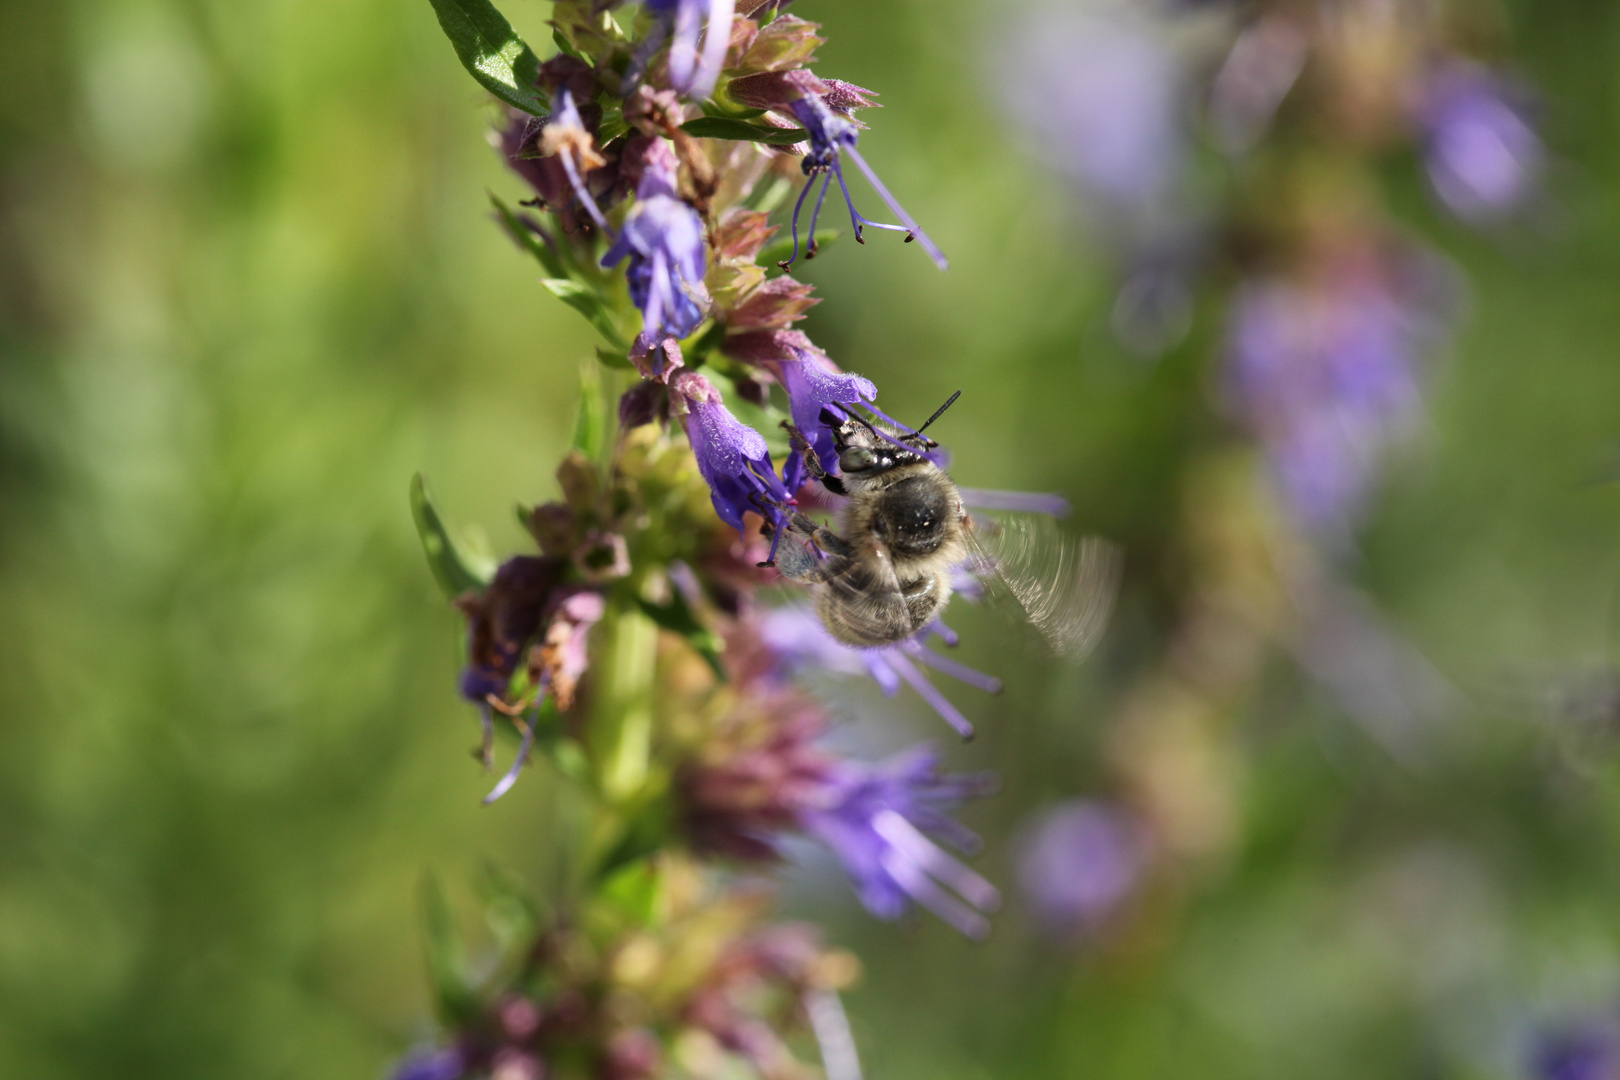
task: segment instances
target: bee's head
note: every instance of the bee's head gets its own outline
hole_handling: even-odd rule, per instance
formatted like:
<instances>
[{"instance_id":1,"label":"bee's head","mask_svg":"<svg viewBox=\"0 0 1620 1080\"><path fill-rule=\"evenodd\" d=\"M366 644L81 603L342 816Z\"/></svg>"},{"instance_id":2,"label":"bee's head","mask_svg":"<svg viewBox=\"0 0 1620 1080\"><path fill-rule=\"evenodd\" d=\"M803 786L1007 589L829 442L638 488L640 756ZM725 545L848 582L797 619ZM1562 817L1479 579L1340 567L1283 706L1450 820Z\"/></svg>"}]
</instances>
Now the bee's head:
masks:
<instances>
[{"instance_id":1,"label":"bee's head","mask_svg":"<svg viewBox=\"0 0 1620 1080\"><path fill-rule=\"evenodd\" d=\"M858 480L877 476L898 466L923 460L919 455L887 439L869 424L857 419L848 419L832 426L835 447L838 452L838 473L848 479Z\"/></svg>"},{"instance_id":2,"label":"bee's head","mask_svg":"<svg viewBox=\"0 0 1620 1080\"><path fill-rule=\"evenodd\" d=\"M838 455L838 472L843 477L857 480L874 477L898 466L930 460L925 451L939 446L922 433L949 408L961 394L958 390L917 430L897 433L881 432L863 419L852 415L841 417L823 409L820 420L831 430Z\"/></svg>"}]
</instances>

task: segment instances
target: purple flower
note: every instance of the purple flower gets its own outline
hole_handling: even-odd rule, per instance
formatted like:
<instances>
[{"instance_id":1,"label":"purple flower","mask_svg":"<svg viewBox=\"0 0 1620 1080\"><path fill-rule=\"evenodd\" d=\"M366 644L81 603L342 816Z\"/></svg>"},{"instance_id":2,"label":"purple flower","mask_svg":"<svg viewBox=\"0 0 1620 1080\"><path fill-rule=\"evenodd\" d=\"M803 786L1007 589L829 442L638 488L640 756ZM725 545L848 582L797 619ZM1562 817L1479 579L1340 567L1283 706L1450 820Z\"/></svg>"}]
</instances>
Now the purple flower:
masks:
<instances>
[{"instance_id":1,"label":"purple flower","mask_svg":"<svg viewBox=\"0 0 1620 1080\"><path fill-rule=\"evenodd\" d=\"M1287 503L1305 526L1322 536L1346 533L1362 509L1386 447L1411 429L1420 409L1418 366L1421 354L1436 335L1436 316L1401 297L1413 291L1389 286L1376 275L1350 273L1314 289L1279 280L1252 282L1241 289L1233 302L1228 344L1227 394L1234 411L1260 442Z\"/></svg>"},{"instance_id":2,"label":"purple flower","mask_svg":"<svg viewBox=\"0 0 1620 1080\"><path fill-rule=\"evenodd\" d=\"M713 506L723 521L742 531L743 514L754 511L773 525L781 523L783 508L790 496L776 475L764 438L756 431L738 421L724 405L719 391L702 375L682 371L671 382L671 390L687 409L681 418L700 471L710 489Z\"/></svg>"},{"instance_id":3,"label":"purple flower","mask_svg":"<svg viewBox=\"0 0 1620 1080\"><path fill-rule=\"evenodd\" d=\"M1501 219L1522 208L1534 194L1545 163L1545 148L1513 97L1512 87L1504 79L1482 68L1453 64L1444 69L1431 80L1420 114L1426 133L1426 168L1435 191L1451 211L1467 222L1479 224Z\"/></svg>"},{"instance_id":4,"label":"purple flower","mask_svg":"<svg viewBox=\"0 0 1620 1080\"><path fill-rule=\"evenodd\" d=\"M944 812L965 799L986 794L994 788L994 778L988 774L941 775L937 754L924 745L875 765L845 761L834 764L816 804L800 813L804 829L832 850L848 872L859 898L872 914L885 919L899 918L915 901L969 937L984 938L990 926L984 915L999 906L999 894L992 885L934 843L927 834L933 834L966 855L978 849L978 837Z\"/></svg>"},{"instance_id":5,"label":"purple flower","mask_svg":"<svg viewBox=\"0 0 1620 1080\"><path fill-rule=\"evenodd\" d=\"M553 595L567 568L564 559L530 556L515 556L499 566L493 582L480 593L464 596L456 602L468 619L467 663L458 679L461 695L475 704L486 705L490 695L503 698L519 662L521 650L537 633L553 601Z\"/></svg>"},{"instance_id":6,"label":"purple flower","mask_svg":"<svg viewBox=\"0 0 1620 1080\"><path fill-rule=\"evenodd\" d=\"M643 314L643 339L651 346L667 337L684 338L704 319L706 256L703 221L694 208L677 197L674 155L661 140L652 145L638 189L636 200L625 220L622 231L601 261L603 266L613 266L629 256L627 278L631 300Z\"/></svg>"},{"instance_id":7,"label":"purple flower","mask_svg":"<svg viewBox=\"0 0 1620 1080\"><path fill-rule=\"evenodd\" d=\"M811 93L789 103L787 109L805 129L809 138L810 150L801 163L803 171L809 178L796 203L791 226L794 243L794 255L780 265L785 268L798 258L799 220L804 200L820 175L823 184L811 217L809 234L813 243L815 226L832 178L837 178L849 211L856 240L864 244L863 230L865 226L905 233L908 241L916 239L941 270L949 268L945 255L897 201L857 149L859 125L845 113L830 106L826 95ZM844 155L851 159L903 225L875 222L856 211L841 165Z\"/></svg>"},{"instance_id":8,"label":"purple flower","mask_svg":"<svg viewBox=\"0 0 1620 1080\"><path fill-rule=\"evenodd\" d=\"M1541 1038L1531 1052L1531 1073L1535 1080L1617 1080L1620 1076L1620 1048L1613 1030L1605 1025L1589 1025L1584 1027L1566 1030Z\"/></svg>"},{"instance_id":9,"label":"purple flower","mask_svg":"<svg viewBox=\"0 0 1620 1080\"><path fill-rule=\"evenodd\" d=\"M845 407L866 404L876 399L876 388L871 381L854 374L838 371L825 354L800 331L777 329L734 334L727 344L727 353L750 363L767 365L788 393L793 424L804 434L823 465L833 469L837 454L831 430L822 418L822 409L829 409L837 416L849 415ZM793 451L783 467L784 484L789 491L798 491L806 473L801 452Z\"/></svg>"},{"instance_id":10,"label":"purple flower","mask_svg":"<svg viewBox=\"0 0 1620 1080\"><path fill-rule=\"evenodd\" d=\"M612 233L583 179L585 173L606 163L596 147L594 138L585 128L570 91L565 87L559 92L556 107L541 132L540 146L547 158L553 156L560 162L575 196L597 226L608 236Z\"/></svg>"},{"instance_id":11,"label":"purple flower","mask_svg":"<svg viewBox=\"0 0 1620 1080\"><path fill-rule=\"evenodd\" d=\"M973 725L926 677L917 664L925 665L993 694L1001 691L1000 681L934 652L923 644L929 636L939 636L949 645L956 644L956 635L939 621L912 638L883 648L858 649L836 641L808 608L792 605L764 611L759 620L759 635L790 671L817 668L842 674L865 675L876 681L886 696L895 697L902 684L908 685L966 741L974 737ZM962 583L970 587L977 584L976 579Z\"/></svg>"},{"instance_id":12,"label":"purple flower","mask_svg":"<svg viewBox=\"0 0 1620 1080\"><path fill-rule=\"evenodd\" d=\"M401 1063L393 1074L393 1080L457 1080L464 1074L467 1065L466 1056L459 1048L448 1048L423 1054L414 1054Z\"/></svg>"},{"instance_id":13,"label":"purple flower","mask_svg":"<svg viewBox=\"0 0 1620 1080\"><path fill-rule=\"evenodd\" d=\"M729 47L735 6L734 0L643 0L645 7L660 18L659 27L652 42L660 42L666 34L672 37L668 64L670 85L679 93L705 99L712 93ZM700 56L698 50L699 31L706 12L708 29Z\"/></svg>"},{"instance_id":14,"label":"purple flower","mask_svg":"<svg viewBox=\"0 0 1620 1080\"><path fill-rule=\"evenodd\" d=\"M1090 16L1046 10L1029 16L1016 27L1005 48L998 77L1009 114L1027 126L1041 154L1115 214L1124 213L1128 228L1151 228L1182 168L1186 140L1182 125L1185 84L1184 66L1162 33L1140 20Z\"/></svg>"},{"instance_id":15,"label":"purple flower","mask_svg":"<svg viewBox=\"0 0 1620 1080\"><path fill-rule=\"evenodd\" d=\"M1053 934L1068 935L1091 931L1107 920L1138 887L1147 858L1140 829L1124 812L1100 802L1075 800L1050 809L1034 823L1019 861L1019 886L1044 928Z\"/></svg>"}]
</instances>

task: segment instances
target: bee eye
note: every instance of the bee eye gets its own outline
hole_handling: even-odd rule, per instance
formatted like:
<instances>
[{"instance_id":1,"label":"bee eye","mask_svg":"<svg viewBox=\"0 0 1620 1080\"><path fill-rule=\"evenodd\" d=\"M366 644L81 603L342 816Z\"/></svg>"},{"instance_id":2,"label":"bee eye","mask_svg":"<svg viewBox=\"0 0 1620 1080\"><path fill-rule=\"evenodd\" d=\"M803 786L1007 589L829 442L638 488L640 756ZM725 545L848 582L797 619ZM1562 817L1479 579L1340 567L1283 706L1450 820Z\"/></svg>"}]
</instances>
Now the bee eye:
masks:
<instances>
[{"instance_id":1,"label":"bee eye","mask_svg":"<svg viewBox=\"0 0 1620 1080\"><path fill-rule=\"evenodd\" d=\"M843 450L839 457L839 463L840 471L845 473L861 471L872 467L876 462L876 457L869 449L854 447Z\"/></svg>"}]
</instances>

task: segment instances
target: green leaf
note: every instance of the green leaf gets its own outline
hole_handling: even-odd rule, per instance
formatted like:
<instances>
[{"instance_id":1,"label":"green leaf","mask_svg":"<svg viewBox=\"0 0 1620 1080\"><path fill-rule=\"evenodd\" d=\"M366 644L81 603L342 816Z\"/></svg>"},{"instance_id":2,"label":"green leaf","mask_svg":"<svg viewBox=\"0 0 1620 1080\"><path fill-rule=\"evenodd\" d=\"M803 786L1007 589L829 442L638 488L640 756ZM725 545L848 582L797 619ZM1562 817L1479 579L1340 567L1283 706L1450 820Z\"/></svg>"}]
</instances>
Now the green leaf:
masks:
<instances>
[{"instance_id":1,"label":"green leaf","mask_svg":"<svg viewBox=\"0 0 1620 1080\"><path fill-rule=\"evenodd\" d=\"M503 952L509 954L532 946L535 932L542 922L542 911L519 876L491 862L486 862L475 883L485 907L485 917Z\"/></svg>"},{"instance_id":2,"label":"green leaf","mask_svg":"<svg viewBox=\"0 0 1620 1080\"><path fill-rule=\"evenodd\" d=\"M565 303L584 315L612 346L621 351L628 352L628 344L618 326L612 310L605 300L592 288L567 278L547 278L540 281L542 285Z\"/></svg>"},{"instance_id":3,"label":"green leaf","mask_svg":"<svg viewBox=\"0 0 1620 1080\"><path fill-rule=\"evenodd\" d=\"M536 88L540 63L536 55L488 0L430 0L444 32L449 39L464 67L486 89L505 103L536 116L546 116L550 110L545 95Z\"/></svg>"},{"instance_id":4,"label":"green leaf","mask_svg":"<svg viewBox=\"0 0 1620 1080\"><path fill-rule=\"evenodd\" d=\"M524 222L521 216L497 196L491 193L490 200L504 229L517 245L537 259L550 277L558 278L566 276L566 271L557 253L530 229Z\"/></svg>"},{"instance_id":5,"label":"green leaf","mask_svg":"<svg viewBox=\"0 0 1620 1080\"><path fill-rule=\"evenodd\" d=\"M722 323L710 321L702 332L690 337L682 343L682 353L688 368L695 368L703 365L707 357L720 347L725 338L726 328Z\"/></svg>"},{"instance_id":6,"label":"green leaf","mask_svg":"<svg viewBox=\"0 0 1620 1080\"><path fill-rule=\"evenodd\" d=\"M580 392L570 446L594 460L600 455L605 437L607 409L599 370L595 364L588 362L581 366L580 377Z\"/></svg>"},{"instance_id":7,"label":"green leaf","mask_svg":"<svg viewBox=\"0 0 1620 1080\"><path fill-rule=\"evenodd\" d=\"M420 892L425 928L425 941L430 980L435 989L441 1014L447 1024L454 1026L472 1018L477 1010L476 995L473 991L464 947L442 887L435 875L427 874L423 879Z\"/></svg>"},{"instance_id":8,"label":"green leaf","mask_svg":"<svg viewBox=\"0 0 1620 1080\"><path fill-rule=\"evenodd\" d=\"M638 596L635 601L644 614L660 627L682 636L703 657L722 683L728 679L720 660L720 654L724 648L724 641L719 635L699 621L679 589L671 588L670 599L660 606Z\"/></svg>"},{"instance_id":9,"label":"green leaf","mask_svg":"<svg viewBox=\"0 0 1620 1080\"><path fill-rule=\"evenodd\" d=\"M595 351L598 361L608 368L618 370L634 370L634 365L622 349L618 351L597 347Z\"/></svg>"},{"instance_id":10,"label":"green leaf","mask_svg":"<svg viewBox=\"0 0 1620 1080\"><path fill-rule=\"evenodd\" d=\"M682 124L682 130L693 137L740 141L754 141L776 146L791 145L808 140L808 134L801 128L784 129L750 123L743 120L705 115Z\"/></svg>"},{"instance_id":11,"label":"green leaf","mask_svg":"<svg viewBox=\"0 0 1620 1080\"><path fill-rule=\"evenodd\" d=\"M765 114L765 109L749 107L727 103L715 100L711 100L700 104L701 110L705 116L732 119L751 120Z\"/></svg>"},{"instance_id":12,"label":"green leaf","mask_svg":"<svg viewBox=\"0 0 1620 1080\"><path fill-rule=\"evenodd\" d=\"M413 517L431 569L440 586L451 599L471 590L483 589L493 580L496 568L494 561L468 552L451 534L433 500L422 475L415 474L409 491Z\"/></svg>"},{"instance_id":13,"label":"green leaf","mask_svg":"<svg viewBox=\"0 0 1620 1080\"><path fill-rule=\"evenodd\" d=\"M602 883L599 896L636 926L650 925L657 915L663 895L663 876L655 863L645 858L646 852L624 858L625 844L621 844L609 858L601 873ZM637 833L633 827L627 836L627 841Z\"/></svg>"},{"instance_id":14,"label":"green leaf","mask_svg":"<svg viewBox=\"0 0 1620 1080\"><path fill-rule=\"evenodd\" d=\"M756 261L769 269L775 269L778 263L787 259L793 254L794 243L790 235L772 241L763 247L756 257ZM819 229L813 234L818 254L837 240L841 234L837 229ZM805 250L803 244L805 238L801 237L801 246L800 257L803 258Z\"/></svg>"}]
</instances>

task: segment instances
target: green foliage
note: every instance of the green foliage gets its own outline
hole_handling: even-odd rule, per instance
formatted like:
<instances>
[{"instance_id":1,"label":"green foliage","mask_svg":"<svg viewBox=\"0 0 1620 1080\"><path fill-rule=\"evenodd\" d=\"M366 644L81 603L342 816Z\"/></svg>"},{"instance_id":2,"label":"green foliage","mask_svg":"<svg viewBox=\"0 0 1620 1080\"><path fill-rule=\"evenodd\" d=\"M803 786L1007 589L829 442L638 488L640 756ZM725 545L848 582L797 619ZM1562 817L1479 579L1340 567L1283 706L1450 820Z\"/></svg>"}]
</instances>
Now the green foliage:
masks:
<instances>
[{"instance_id":1,"label":"green foliage","mask_svg":"<svg viewBox=\"0 0 1620 1080\"><path fill-rule=\"evenodd\" d=\"M576 409L575 422L570 445L592 459L599 458L604 450L608 424L608 408L599 367L593 363L581 365L579 382L580 391Z\"/></svg>"},{"instance_id":2,"label":"green foliage","mask_svg":"<svg viewBox=\"0 0 1620 1080\"><path fill-rule=\"evenodd\" d=\"M428 874L423 877L419 890L425 931L424 936L429 979L434 991L434 1000L440 1005L442 1022L453 1025L463 1023L475 1016L478 1004L464 943L455 923L455 918L441 884L435 875Z\"/></svg>"},{"instance_id":3,"label":"green foliage","mask_svg":"<svg viewBox=\"0 0 1620 1080\"><path fill-rule=\"evenodd\" d=\"M483 589L493 580L496 568L494 560L469 552L465 545L454 537L428 491L425 479L420 473L412 478L410 490L410 505L420 540L435 579L448 597L453 598L469 591Z\"/></svg>"},{"instance_id":4,"label":"green foliage","mask_svg":"<svg viewBox=\"0 0 1620 1080\"><path fill-rule=\"evenodd\" d=\"M505 103L536 116L548 115L549 103L535 84L539 74L539 58L515 32L504 16L487 0L430 0L443 30L467 71L487 90Z\"/></svg>"},{"instance_id":5,"label":"green foliage","mask_svg":"<svg viewBox=\"0 0 1620 1080\"><path fill-rule=\"evenodd\" d=\"M635 598L640 610L662 628L681 636L699 653L721 681L726 681L726 674L719 655L724 651L724 640L698 619L681 591L672 587L669 598L662 604L655 604L641 597Z\"/></svg>"},{"instance_id":6,"label":"green foliage","mask_svg":"<svg viewBox=\"0 0 1620 1080\"><path fill-rule=\"evenodd\" d=\"M599 288L575 280L563 278L546 278L539 283L566 304L582 314L617 351L628 351L628 340L619 325L617 316L613 308L603 299Z\"/></svg>"},{"instance_id":7,"label":"green foliage","mask_svg":"<svg viewBox=\"0 0 1620 1080\"><path fill-rule=\"evenodd\" d=\"M557 253L527 226L517 212L512 209L498 196L491 192L490 200L496 211L498 219L508 235L520 248L534 257L552 278L566 277L567 271Z\"/></svg>"}]
</instances>

